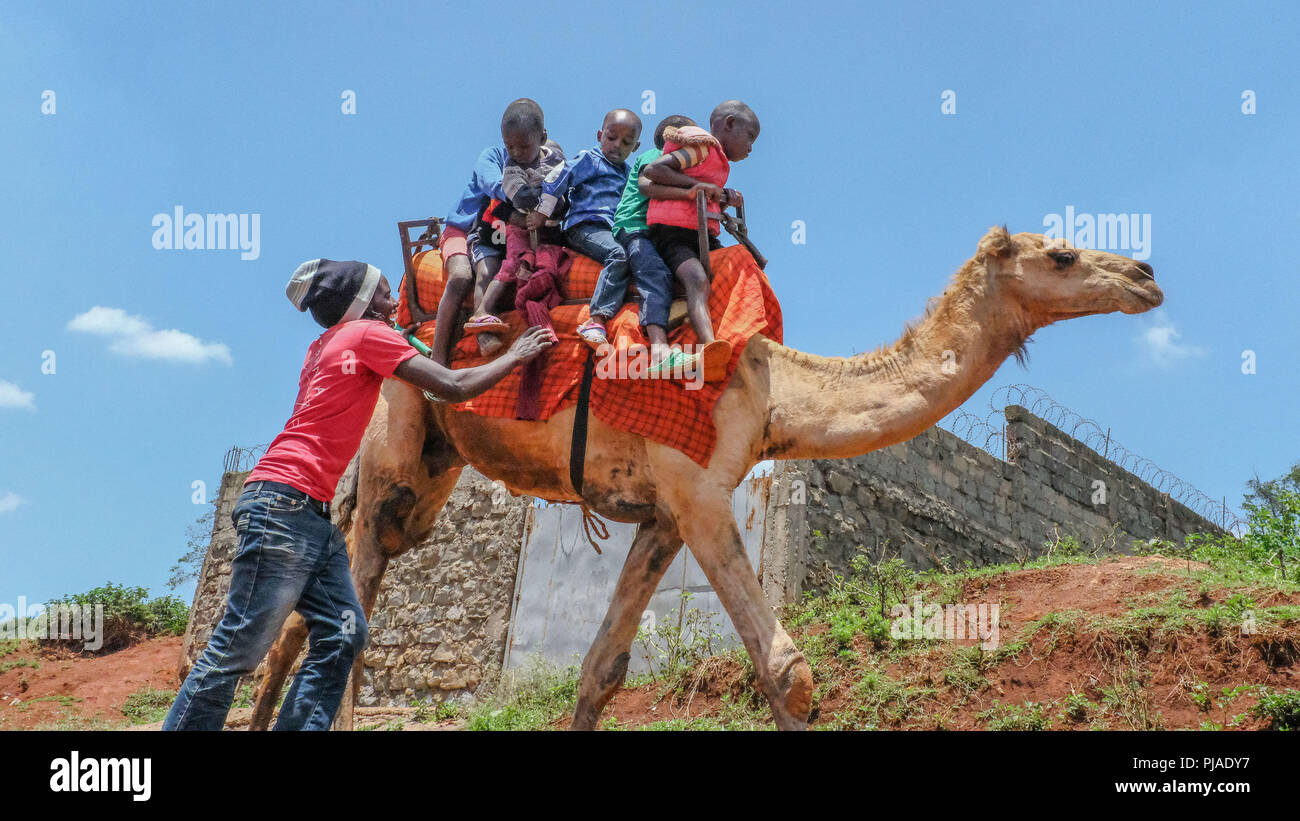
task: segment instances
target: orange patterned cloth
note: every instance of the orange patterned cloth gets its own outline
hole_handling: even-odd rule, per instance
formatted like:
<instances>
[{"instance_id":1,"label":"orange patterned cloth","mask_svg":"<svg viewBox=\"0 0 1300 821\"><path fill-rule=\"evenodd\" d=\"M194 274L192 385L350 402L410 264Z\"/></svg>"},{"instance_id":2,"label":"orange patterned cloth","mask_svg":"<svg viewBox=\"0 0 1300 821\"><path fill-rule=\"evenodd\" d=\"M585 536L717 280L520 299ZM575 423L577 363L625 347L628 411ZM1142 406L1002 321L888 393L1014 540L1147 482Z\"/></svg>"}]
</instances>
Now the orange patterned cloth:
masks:
<instances>
[{"instance_id":1,"label":"orange patterned cloth","mask_svg":"<svg viewBox=\"0 0 1300 821\"><path fill-rule=\"evenodd\" d=\"M708 305L717 338L731 342L732 352L724 380L694 388L690 381L659 379L601 379L599 366L591 390L591 412L601 421L679 450L706 468L717 438L712 411L735 370L748 339L757 333L782 342L781 309L766 277L743 246L736 245L712 252L710 261L714 276ZM600 264L574 253L574 261L560 289L565 299L583 299L583 304L556 306L551 313L560 342L549 350L540 392L541 421L577 402L584 360L592 350L576 336L576 327L589 318L589 300L599 274ZM518 368L491 389L470 401L453 405L454 410L495 417L516 418L520 372ZM442 292L442 262L436 251L425 251L413 258L421 307L434 314ZM639 326L639 306L630 302L607 324L608 335L616 350L648 344ZM463 337L453 349L452 368L480 365L492 358L479 356L475 337ZM501 336L508 345L526 326L517 310L497 315L510 326ZM697 338L687 322L668 335L672 344L694 344ZM403 282L397 319L405 328L411 322L406 303L407 290ZM435 324L431 320L420 327L416 338L431 343Z\"/></svg>"}]
</instances>

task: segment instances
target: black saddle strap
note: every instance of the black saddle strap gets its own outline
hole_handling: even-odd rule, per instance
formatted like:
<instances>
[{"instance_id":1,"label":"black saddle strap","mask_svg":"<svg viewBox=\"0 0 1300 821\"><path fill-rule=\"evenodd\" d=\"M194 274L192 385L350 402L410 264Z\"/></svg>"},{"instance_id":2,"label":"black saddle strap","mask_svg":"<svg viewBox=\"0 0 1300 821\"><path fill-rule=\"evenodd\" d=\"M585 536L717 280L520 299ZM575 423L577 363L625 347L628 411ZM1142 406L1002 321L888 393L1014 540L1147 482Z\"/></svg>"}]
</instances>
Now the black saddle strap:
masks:
<instances>
[{"instance_id":1,"label":"black saddle strap","mask_svg":"<svg viewBox=\"0 0 1300 821\"><path fill-rule=\"evenodd\" d=\"M589 351L584 362L583 370L573 428L570 457L570 480L579 496L582 496L591 386L594 374L594 355Z\"/></svg>"}]
</instances>

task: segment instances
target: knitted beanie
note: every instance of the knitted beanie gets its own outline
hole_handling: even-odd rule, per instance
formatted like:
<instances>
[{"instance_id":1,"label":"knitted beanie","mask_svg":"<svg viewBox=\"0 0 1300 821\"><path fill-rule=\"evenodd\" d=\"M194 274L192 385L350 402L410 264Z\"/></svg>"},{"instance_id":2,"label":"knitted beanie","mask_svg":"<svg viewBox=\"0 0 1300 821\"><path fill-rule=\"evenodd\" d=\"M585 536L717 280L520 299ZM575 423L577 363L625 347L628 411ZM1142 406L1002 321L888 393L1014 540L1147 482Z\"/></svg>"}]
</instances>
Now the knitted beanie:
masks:
<instances>
[{"instance_id":1,"label":"knitted beanie","mask_svg":"<svg viewBox=\"0 0 1300 821\"><path fill-rule=\"evenodd\" d=\"M370 304L381 274L379 269L358 261L333 261L325 259L314 259L303 263L296 269L286 288L287 297L299 311L311 310L313 318L322 326L328 328L340 323L360 318Z\"/></svg>"}]
</instances>

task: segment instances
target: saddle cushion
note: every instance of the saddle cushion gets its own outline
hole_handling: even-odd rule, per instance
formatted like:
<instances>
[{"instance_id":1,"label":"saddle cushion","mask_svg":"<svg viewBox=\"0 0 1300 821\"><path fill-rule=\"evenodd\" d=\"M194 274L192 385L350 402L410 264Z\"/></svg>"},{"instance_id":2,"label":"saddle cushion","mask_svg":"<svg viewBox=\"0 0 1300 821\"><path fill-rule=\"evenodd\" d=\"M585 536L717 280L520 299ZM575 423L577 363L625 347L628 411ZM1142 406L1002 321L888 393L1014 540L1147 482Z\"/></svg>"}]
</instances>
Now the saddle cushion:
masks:
<instances>
[{"instance_id":1,"label":"saddle cushion","mask_svg":"<svg viewBox=\"0 0 1300 821\"><path fill-rule=\"evenodd\" d=\"M714 274L708 306L717 338L731 342L732 352L724 380L710 383L662 379L603 378L599 365L591 389L591 412L603 422L679 450L706 468L716 441L713 410L735 370L749 337L757 333L781 343L782 323L781 309L766 277L743 245L714 250L709 259ZM559 305L550 311L560 342L543 355L547 358L540 392L540 420L544 420L577 402L584 360L592 350L576 336L576 327L589 318L589 300L601 267L592 259L577 254L560 290L566 299L583 299L583 304ZM516 369L491 389L470 401L453 405L453 411L516 419L520 369ZM419 304L429 314L435 313L443 288L442 260L437 251L424 251L413 257ZM627 303L610 322L607 331L616 356L648 343L639 326L639 305ZM454 345L451 367L460 368L483 364L495 357L480 357L475 337L463 337ZM496 314L510 327L500 335L507 346L526 326L519 313L512 310ZM672 344L693 345L697 339L688 322L668 334ZM405 328L410 324L405 279L400 289L398 320ZM434 321L422 323L415 336L427 344L433 341Z\"/></svg>"}]
</instances>

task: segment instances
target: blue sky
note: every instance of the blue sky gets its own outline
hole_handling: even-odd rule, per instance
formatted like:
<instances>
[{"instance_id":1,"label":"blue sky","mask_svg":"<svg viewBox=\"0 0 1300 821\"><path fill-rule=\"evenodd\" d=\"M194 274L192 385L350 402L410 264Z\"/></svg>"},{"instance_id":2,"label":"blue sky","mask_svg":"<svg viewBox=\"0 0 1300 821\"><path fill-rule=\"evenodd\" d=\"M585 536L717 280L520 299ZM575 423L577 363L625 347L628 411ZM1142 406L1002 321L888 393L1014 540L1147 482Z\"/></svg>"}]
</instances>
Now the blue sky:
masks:
<instances>
[{"instance_id":1,"label":"blue sky","mask_svg":"<svg viewBox=\"0 0 1300 821\"><path fill-rule=\"evenodd\" d=\"M1046 215L1075 212L1151 215L1151 259L1167 300L1155 315L1090 317L1047 328L1036 335L1027 372L1011 361L966 406L982 416L993 387L1025 381L1113 430L1114 438L1215 497L1238 503L1246 478L1278 475L1300 457L1295 427L1300 205L1299 110L1295 4L1184 8L1186 4L803 4L651 3L563 7L505 4L489 19L478 4L290 4L7 4L0 17L0 234L6 314L0 333L0 601L38 600L112 581L164 590L169 568L184 550L186 527L204 511L190 501L196 479L215 494L226 449L270 441L289 415L304 351L319 329L287 303L282 288L296 264L311 257L367 260L400 279L395 221L447 213L480 149L496 141L501 108L524 95L542 103L551 136L572 153L592 144L604 110L642 106L644 90L655 92L648 124L677 111L703 118L723 98L743 98L763 120L753 155L732 169L785 314L787 345L822 354L853 354L894 338L967 258L990 224L1042 232ZM174 210L260 215L260 255L245 261L237 250L155 250L153 219ZM705 7L715 23L669 28ZM1257 373L1241 373L1242 351L1255 351ZM791 242L793 221L805 221L807 244ZM343 91L355 91L356 114L341 113ZM1254 91L1256 114L1243 114L1243 91ZM955 92L956 114L941 113L946 90ZM54 114L42 113L44 91L54 91Z\"/></svg>"}]
</instances>

